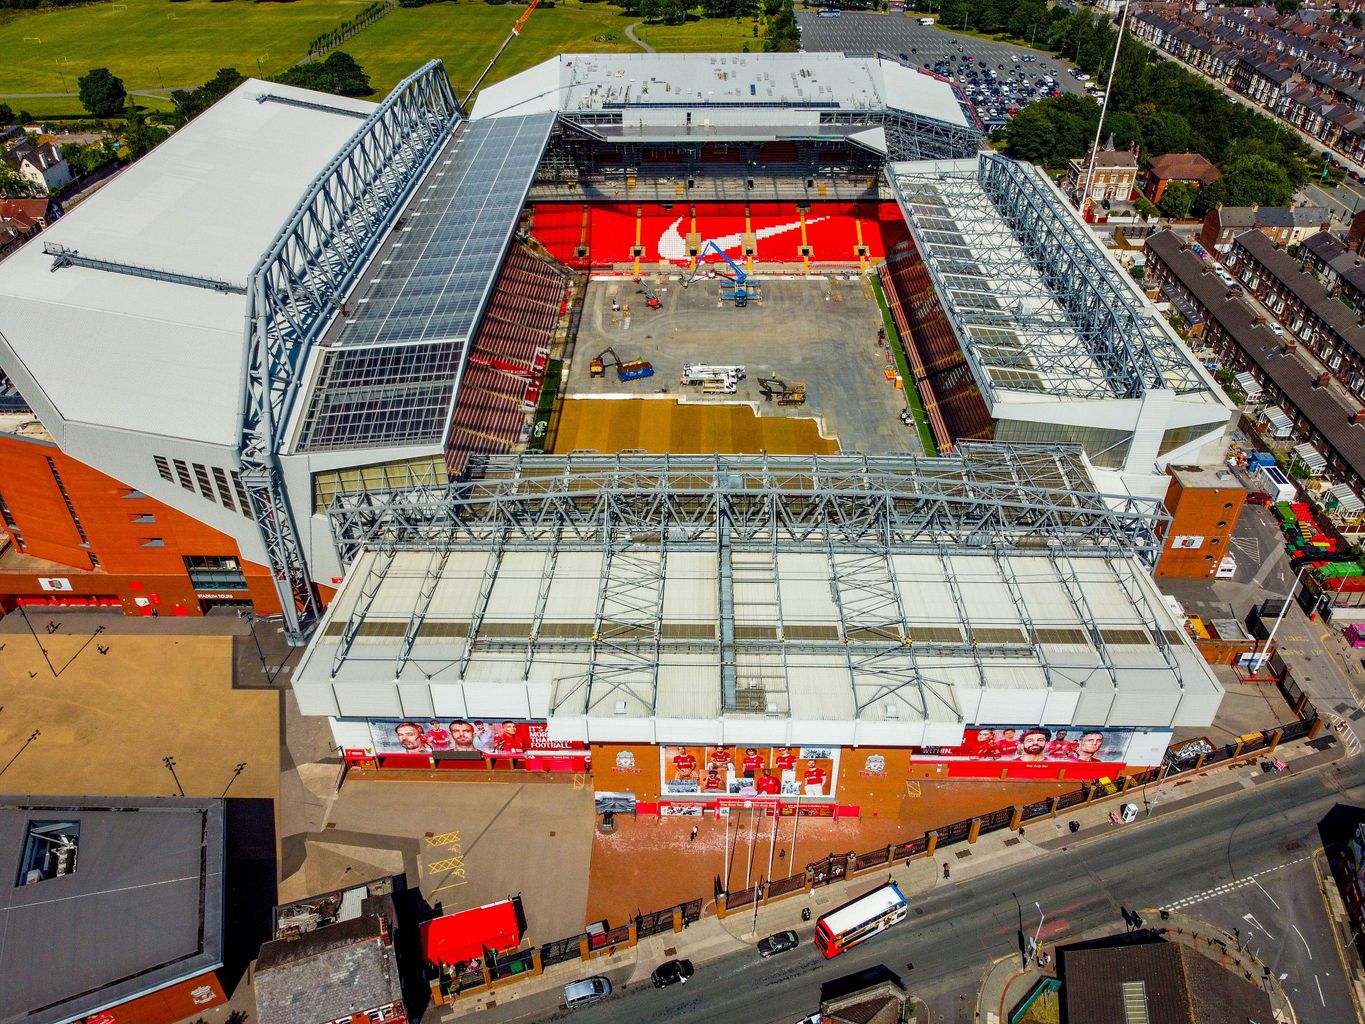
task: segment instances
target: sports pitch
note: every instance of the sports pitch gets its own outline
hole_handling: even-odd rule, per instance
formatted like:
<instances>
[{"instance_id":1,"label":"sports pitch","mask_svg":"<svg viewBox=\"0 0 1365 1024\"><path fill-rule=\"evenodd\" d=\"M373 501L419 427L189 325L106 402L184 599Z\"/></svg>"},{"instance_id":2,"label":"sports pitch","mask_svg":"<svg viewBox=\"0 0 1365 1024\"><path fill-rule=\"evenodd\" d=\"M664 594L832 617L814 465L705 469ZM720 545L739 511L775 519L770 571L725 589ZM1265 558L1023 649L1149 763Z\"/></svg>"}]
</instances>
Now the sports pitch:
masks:
<instances>
[{"instance_id":1,"label":"sports pitch","mask_svg":"<svg viewBox=\"0 0 1365 1024\"><path fill-rule=\"evenodd\" d=\"M303 57L311 39L359 13L366 5L360 0L295 0L289 3L211 2L204 0L168 3L163 0L118 0L114 2L19 14L0 20L0 94L76 92L78 78L93 67L108 67L131 90L198 86L222 67L236 67L243 75L274 74ZM12 106L40 107L41 100L10 101Z\"/></svg>"}]
</instances>

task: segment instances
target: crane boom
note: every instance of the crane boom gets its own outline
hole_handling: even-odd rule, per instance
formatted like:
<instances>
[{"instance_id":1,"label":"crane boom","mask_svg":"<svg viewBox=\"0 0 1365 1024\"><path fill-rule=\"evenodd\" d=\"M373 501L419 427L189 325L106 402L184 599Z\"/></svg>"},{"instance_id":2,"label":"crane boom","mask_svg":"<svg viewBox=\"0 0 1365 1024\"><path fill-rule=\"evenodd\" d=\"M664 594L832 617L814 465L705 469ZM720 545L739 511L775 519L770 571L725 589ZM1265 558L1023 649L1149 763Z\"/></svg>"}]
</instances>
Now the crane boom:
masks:
<instances>
[{"instance_id":1,"label":"crane boom","mask_svg":"<svg viewBox=\"0 0 1365 1024\"><path fill-rule=\"evenodd\" d=\"M748 275L725 251L712 240L707 240L698 255L690 273L682 280L683 287L690 285L700 271L704 257L710 252L714 252L722 258L734 272L733 291L728 293L722 285L722 298L732 298L736 308L746 307L750 296L758 297L758 290L744 286Z\"/></svg>"},{"instance_id":2,"label":"crane boom","mask_svg":"<svg viewBox=\"0 0 1365 1024\"><path fill-rule=\"evenodd\" d=\"M512 40L519 35L534 10L541 0L531 0L526 10L516 21L509 34L495 53L466 96L463 104L464 110L468 111L471 102L478 89Z\"/></svg>"}]
</instances>

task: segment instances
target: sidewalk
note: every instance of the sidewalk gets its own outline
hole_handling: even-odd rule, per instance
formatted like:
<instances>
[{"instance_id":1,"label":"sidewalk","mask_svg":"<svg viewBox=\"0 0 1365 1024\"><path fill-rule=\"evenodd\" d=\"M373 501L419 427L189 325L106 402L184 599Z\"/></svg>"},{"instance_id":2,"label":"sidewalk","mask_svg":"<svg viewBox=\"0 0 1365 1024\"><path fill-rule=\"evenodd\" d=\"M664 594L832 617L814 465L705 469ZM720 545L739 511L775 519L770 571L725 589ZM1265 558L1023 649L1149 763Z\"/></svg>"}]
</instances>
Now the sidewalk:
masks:
<instances>
[{"instance_id":1,"label":"sidewalk","mask_svg":"<svg viewBox=\"0 0 1365 1024\"><path fill-rule=\"evenodd\" d=\"M1177 776L1164 783L1131 791L1125 800L1139 806L1139 820L1129 825L1113 825L1108 816L1122 801L1111 799L1066 810L1054 819L1036 820L1020 832L1002 830L984 835L974 844L959 843L942 849L936 856L905 862L817 888L804 898L798 894L758 908L756 922L753 907L737 909L723 919L710 914L680 933L667 933L642 939L637 946L586 962L575 960L545 968L544 974L483 991L432 1010L442 1021L540 993L555 993L570 981L603 973L618 987L647 983L654 968L670 958L687 958L699 965L753 946L759 937L781 930L802 928L801 911L809 906L814 917L883 883L889 875L908 897L941 886L950 886L1105 835L1117 829L1140 828L1144 819L1183 811L1246 789L1319 768L1343 755L1343 745L1334 739L1323 751L1303 742L1281 747L1276 753L1289 767L1281 774L1262 774L1256 764L1219 765L1200 772ZM1028 987L1010 985L1010 992L1021 998ZM951 879L943 879L943 863L951 866ZM1071 820L1080 823L1077 832L1068 831ZM1005 995L1003 981L995 1000Z\"/></svg>"}]
</instances>

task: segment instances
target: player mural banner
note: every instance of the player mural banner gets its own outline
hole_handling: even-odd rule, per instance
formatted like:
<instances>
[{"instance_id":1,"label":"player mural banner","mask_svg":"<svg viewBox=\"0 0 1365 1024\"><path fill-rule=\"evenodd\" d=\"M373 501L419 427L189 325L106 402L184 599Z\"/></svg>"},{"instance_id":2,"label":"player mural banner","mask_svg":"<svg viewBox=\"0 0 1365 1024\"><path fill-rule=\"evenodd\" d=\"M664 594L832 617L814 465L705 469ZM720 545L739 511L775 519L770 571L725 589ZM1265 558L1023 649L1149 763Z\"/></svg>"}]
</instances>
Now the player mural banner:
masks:
<instances>
[{"instance_id":1,"label":"player mural banner","mask_svg":"<svg viewBox=\"0 0 1365 1024\"><path fill-rule=\"evenodd\" d=\"M662 791L665 795L811 797L832 796L837 773L838 749L833 747L670 746L661 749Z\"/></svg>"},{"instance_id":2,"label":"player mural banner","mask_svg":"<svg viewBox=\"0 0 1365 1024\"><path fill-rule=\"evenodd\" d=\"M1123 765L1135 730L1126 728L1057 727L1017 726L996 728L967 728L961 743L955 746L928 746L915 749L915 758L930 761L967 761L1054 765L1099 764Z\"/></svg>"},{"instance_id":3,"label":"player mural banner","mask_svg":"<svg viewBox=\"0 0 1365 1024\"><path fill-rule=\"evenodd\" d=\"M373 749L376 754L428 754L471 758L519 758L560 754L585 754L588 748L582 742L554 740L549 737L545 721L460 719L373 719L368 719Z\"/></svg>"}]
</instances>

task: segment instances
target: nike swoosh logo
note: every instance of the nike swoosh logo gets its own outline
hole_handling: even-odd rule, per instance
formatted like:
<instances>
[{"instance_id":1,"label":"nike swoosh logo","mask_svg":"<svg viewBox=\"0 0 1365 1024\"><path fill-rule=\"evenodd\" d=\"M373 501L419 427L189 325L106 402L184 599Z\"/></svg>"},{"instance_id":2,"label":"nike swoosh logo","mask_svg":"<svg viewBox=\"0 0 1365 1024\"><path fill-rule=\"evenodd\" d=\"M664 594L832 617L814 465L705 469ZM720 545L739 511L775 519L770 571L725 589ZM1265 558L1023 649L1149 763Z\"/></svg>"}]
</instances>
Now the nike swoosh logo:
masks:
<instances>
[{"instance_id":1,"label":"nike swoosh logo","mask_svg":"<svg viewBox=\"0 0 1365 1024\"><path fill-rule=\"evenodd\" d=\"M666 228L660 236L656 247L661 259L673 262L688 263L691 259L688 253L686 242L679 229L683 218L679 217ZM707 241L711 241L719 248L726 251L742 247L744 239L744 232L715 237L701 242L701 248L705 246ZM801 221L757 229L754 233L756 241L801 229ZM806 218L805 224L810 225L832 218L828 216Z\"/></svg>"}]
</instances>

